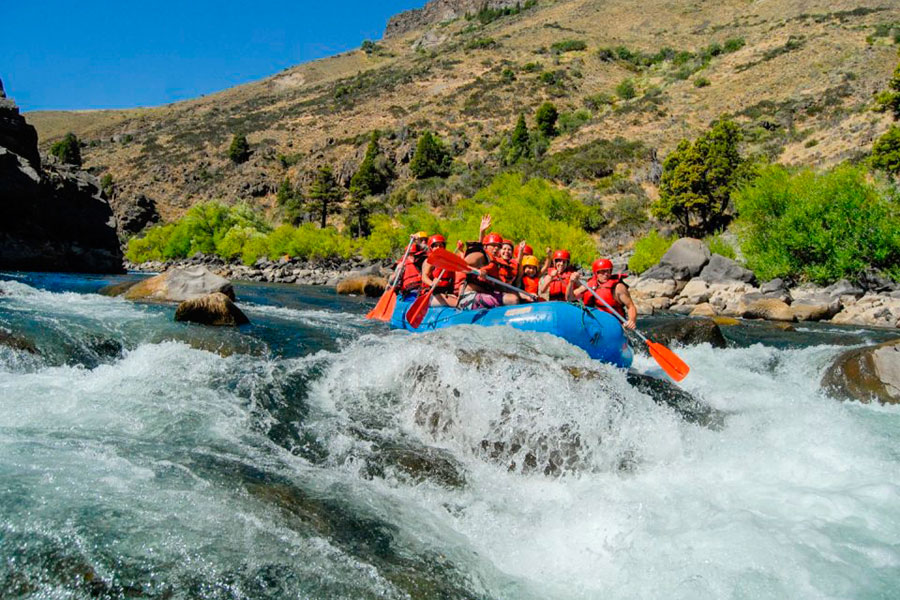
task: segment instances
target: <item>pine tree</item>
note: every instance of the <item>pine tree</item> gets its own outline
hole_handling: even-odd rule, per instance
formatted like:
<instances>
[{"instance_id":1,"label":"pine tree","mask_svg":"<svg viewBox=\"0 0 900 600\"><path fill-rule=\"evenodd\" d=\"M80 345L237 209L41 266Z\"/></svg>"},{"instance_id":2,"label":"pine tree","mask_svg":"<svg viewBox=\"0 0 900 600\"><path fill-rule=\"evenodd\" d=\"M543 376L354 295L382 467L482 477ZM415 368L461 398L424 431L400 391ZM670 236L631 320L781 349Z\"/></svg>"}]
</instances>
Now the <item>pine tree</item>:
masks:
<instances>
[{"instance_id":1,"label":"pine tree","mask_svg":"<svg viewBox=\"0 0 900 600\"><path fill-rule=\"evenodd\" d=\"M251 153L249 144L244 134L234 134L233 138L228 151L228 156L235 164L239 164L245 162L249 159Z\"/></svg>"},{"instance_id":2,"label":"pine tree","mask_svg":"<svg viewBox=\"0 0 900 600\"><path fill-rule=\"evenodd\" d=\"M882 170L895 177L900 176L900 127L895 126L891 126L888 131L877 140L872 148L871 163L874 168Z\"/></svg>"},{"instance_id":3,"label":"pine tree","mask_svg":"<svg viewBox=\"0 0 900 600\"><path fill-rule=\"evenodd\" d=\"M292 185L290 179L286 177L282 181L276 194L276 199L278 206L282 209L284 222L296 225L302 221L305 215L303 211L302 200L297 191Z\"/></svg>"},{"instance_id":4,"label":"pine tree","mask_svg":"<svg viewBox=\"0 0 900 600\"><path fill-rule=\"evenodd\" d=\"M419 138L415 152L410 164L411 173L418 179L422 179L435 176L444 177L448 176L451 171L452 158L439 137L426 130Z\"/></svg>"},{"instance_id":5,"label":"pine tree","mask_svg":"<svg viewBox=\"0 0 900 600\"><path fill-rule=\"evenodd\" d=\"M80 167L82 164L82 158L80 152L80 143L75 134L70 132L61 141L57 142L51 146L50 153L58 158L64 163Z\"/></svg>"},{"instance_id":6,"label":"pine tree","mask_svg":"<svg viewBox=\"0 0 900 600\"><path fill-rule=\"evenodd\" d=\"M327 216L331 213L336 212L334 206L342 199L343 192L334 177L333 172L330 166L326 165L318 168L315 178L310 188L308 195L314 206L312 212L318 212L319 216L320 228L326 228Z\"/></svg>"},{"instance_id":7,"label":"pine tree","mask_svg":"<svg viewBox=\"0 0 900 600\"><path fill-rule=\"evenodd\" d=\"M714 125L712 129L692 143L684 139L664 162L660 185L660 199L652 206L652 212L659 218L678 222L684 234L701 236L722 227L722 219L729 206L730 196L744 175L744 162L739 152L738 145L741 138L740 128L733 121L723 120Z\"/></svg>"},{"instance_id":8,"label":"pine tree","mask_svg":"<svg viewBox=\"0 0 900 600\"><path fill-rule=\"evenodd\" d=\"M530 138L525 119L524 114L520 113L517 121L504 152L503 161L504 165L511 165L515 164L521 160L530 156Z\"/></svg>"},{"instance_id":9,"label":"pine tree","mask_svg":"<svg viewBox=\"0 0 900 600\"><path fill-rule=\"evenodd\" d=\"M368 235L369 229L368 218L371 202L370 197L384 193L394 175L391 163L381 152L378 143L378 132L374 131L372 135L364 157L357 171L352 177L350 183L350 202L348 207L347 222L352 233L358 237Z\"/></svg>"}]
</instances>

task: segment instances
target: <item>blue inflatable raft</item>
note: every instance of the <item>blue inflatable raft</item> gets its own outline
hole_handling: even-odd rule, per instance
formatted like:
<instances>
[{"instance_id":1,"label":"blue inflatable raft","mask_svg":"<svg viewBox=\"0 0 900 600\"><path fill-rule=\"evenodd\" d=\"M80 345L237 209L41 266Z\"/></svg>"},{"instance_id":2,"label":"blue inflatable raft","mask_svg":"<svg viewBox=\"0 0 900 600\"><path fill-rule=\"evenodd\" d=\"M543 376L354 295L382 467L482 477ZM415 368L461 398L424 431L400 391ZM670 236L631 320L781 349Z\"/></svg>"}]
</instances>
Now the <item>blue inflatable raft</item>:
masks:
<instances>
[{"instance_id":1,"label":"blue inflatable raft","mask_svg":"<svg viewBox=\"0 0 900 600\"><path fill-rule=\"evenodd\" d=\"M405 300L398 299L390 323L392 328L418 332L426 332L456 325L509 326L519 330L546 333L557 336L584 350L593 358L624 368L630 367L633 359L633 352L626 339L622 327L617 319L608 313L563 302L545 302L507 306L488 309L458 311L453 308L431 306L418 329L412 329L403 317L415 297L411 297Z\"/></svg>"}]
</instances>

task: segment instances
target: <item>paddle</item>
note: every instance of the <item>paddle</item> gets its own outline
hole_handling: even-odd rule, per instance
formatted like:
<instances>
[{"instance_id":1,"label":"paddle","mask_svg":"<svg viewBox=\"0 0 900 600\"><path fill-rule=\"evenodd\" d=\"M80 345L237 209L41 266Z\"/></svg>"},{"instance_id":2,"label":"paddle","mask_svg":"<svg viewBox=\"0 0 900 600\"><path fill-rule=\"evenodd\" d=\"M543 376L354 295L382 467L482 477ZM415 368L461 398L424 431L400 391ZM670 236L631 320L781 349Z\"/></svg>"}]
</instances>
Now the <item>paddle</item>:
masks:
<instances>
[{"instance_id":1,"label":"paddle","mask_svg":"<svg viewBox=\"0 0 900 600\"><path fill-rule=\"evenodd\" d=\"M396 292L395 288L400 273L405 263L415 239L411 237L410 241L401 260L398 264L385 291L375 306L366 316L367 319L386 321L390 320L396 303Z\"/></svg>"},{"instance_id":2,"label":"paddle","mask_svg":"<svg viewBox=\"0 0 900 600\"><path fill-rule=\"evenodd\" d=\"M535 300L539 297L519 288L511 285L490 276L481 274L479 270L466 262L465 260L450 252L444 249L437 248L432 251L430 255L426 260L436 267L456 272L465 272L471 274L476 274L495 284L515 292L523 294Z\"/></svg>"},{"instance_id":3,"label":"paddle","mask_svg":"<svg viewBox=\"0 0 900 600\"><path fill-rule=\"evenodd\" d=\"M684 361L668 348L661 344L651 341L635 328L634 333L638 335L647 345L651 355L665 372L675 381L680 381L684 379L691 369ZM625 318L616 311L593 289L587 285L584 287L619 320L624 324L626 322Z\"/></svg>"},{"instance_id":4,"label":"paddle","mask_svg":"<svg viewBox=\"0 0 900 600\"><path fill-rule=\"evenodd\" d=\"M420 326L430 306L430 300L433 293L440 281L442 271L433 272L434 279L433 283L427 291L419 296L416 299L406 312L405 317L410 326L415 329Z\"/></svg>"}]
</instances>

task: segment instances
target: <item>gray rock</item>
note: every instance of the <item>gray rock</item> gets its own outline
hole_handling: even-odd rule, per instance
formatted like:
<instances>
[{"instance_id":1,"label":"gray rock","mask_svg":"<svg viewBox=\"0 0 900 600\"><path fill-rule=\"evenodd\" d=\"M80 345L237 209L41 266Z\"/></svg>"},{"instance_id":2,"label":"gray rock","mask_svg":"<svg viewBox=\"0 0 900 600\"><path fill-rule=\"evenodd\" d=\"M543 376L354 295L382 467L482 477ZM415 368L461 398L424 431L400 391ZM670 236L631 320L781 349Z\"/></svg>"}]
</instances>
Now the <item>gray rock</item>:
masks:
<instances>
[{"instance_id":1,"label":"gray rock","mask_svg":"<svg viewBox=\"0 0 900 600\"><path fill-rule=\"evenodd\" d=\"M860 287L851 283L847 279L843 279L823 289L823 292L831 296L838 298L842 296L853 296L858 299L864 295L864 290Z\"/></svg>"},{"instance_id":2,"label":"gray rock","mask_svg":"<svg viewBox=\"0 0 900 600\"><path fill-rule=\"evenodd\" d=\"M787 289L787 285L781 278L776 278L764 283L760 287L760 293L765 294L769 294L775 292L783 291Z\"/></svg>"},{"instance_id":3,"label":"gray rock","mask_svg":"<svg viewBox=\"0 0 900 600\"><path fill-rule=\"evenodd\" d=\"M658 264L651 267L642 273L641 274L641 279L672 280L676 279L675 272L672 267L666 265Z\"/></svg>"},{"instance_id":4,"label":"gray rock","mask_svg":"<svg viewBox=\"0 0 900 600\"><path fill-rule=\"evenodd\" d=\"M700 279L713 283L721 283L727 281L739 281L753 284L757 280L752 271L743 267L735 261L726 257L716 254L712 254L709 261L699 274Z\"/></svg>"},{"instance_id":5,"label":"gray rock","mask_svg":"<svg viewBox=\"0 0 900 600\"><path fill-rule=\"evenodd\" d=\"M867 402L874 400L884 403L900 403L900 340L895 340L873 347L851 350L838 356L823 377L822 387L831 393L843 399L849 399Z\"/></svg>"},{"instance_id":6,"label":"gray rock","mask_svg":"<svg viewBox=\"0 0 900 600\"><path fill-rule=\"evenodd\" d=\"M154 277L144 280L127 290L124 295L125 299L136 300L171 301L179 302L204 296L219 291L231 299L235 298L232 283L226 279L212 273L203 266L192 266L190 267L176 267Z\"/></svg>"},{"instance_id":7,"label":"gray rock","mask_svg":"<svg viewBox=\"0 0 900 600\"><path fill-rule=\"evenodd\" d=\"M672 269L673 277L678 280L687 280L699 274L710 258L710 252L704 243L700 240L692 238L681 238L674 243L664 255L660 261L659 266L667 266Z\"/></svg>"},{"instance_id":8,"label":"gray rock","mask_svg":"<svg viewBox=\"0 0 900 600\"><path fill-rule=\"evenodd\" d=\"M221 326L235 326L249 323L249 318L232 302L231 298L220 292L215 292L207 295L183 301L178 306L174 317L176 321L184 321L206 325Z\"/></svg>"}]
</instances>

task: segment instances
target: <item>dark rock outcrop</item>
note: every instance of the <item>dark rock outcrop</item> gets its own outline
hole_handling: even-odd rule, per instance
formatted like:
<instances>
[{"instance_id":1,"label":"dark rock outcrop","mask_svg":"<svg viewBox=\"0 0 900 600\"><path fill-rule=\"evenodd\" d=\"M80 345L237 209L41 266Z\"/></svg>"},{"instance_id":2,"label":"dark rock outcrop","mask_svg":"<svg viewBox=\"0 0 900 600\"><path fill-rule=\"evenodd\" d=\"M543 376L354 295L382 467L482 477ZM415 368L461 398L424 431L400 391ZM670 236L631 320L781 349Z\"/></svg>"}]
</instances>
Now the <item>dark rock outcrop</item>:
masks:
<instances>
[{"instance_id":1,"label":"dark rock outcrop","mask_svg":"<svg viewBox=\"0 0 900 600\"><path fill-rule=\"evenodd\" d=\"M831 393L842 398L868 402L874 400L884 403L900 403L900 340L895 340L877 346L847 351L838 356L824 375L821 386Z\"/></svg>"},{"instance_id":2,"label":"dark rock outcrop","mask_svg":"<svg viewBox=\"0 0 900 600\"><path fill-rule=\"evenodd\" d=\"M463 17L467 14L475 14L483 8L495 9L514 8L523 4L523 0L431 0L422 8L403 12L390 18L384 33L385 38L399 35L426 26Z\"/></svg>"},{"instance_id":3,"label":"dark rock outcrop","mask_svg":"<svg viewBox=\"0 0 900 600\"><path fill-rule=\"evenodd\" d=\"M718 325L712 318L695 318L693 319L679 319L675 321L670 321L645 327L645 333L654 341L668 346L675 342L685 345L694 345L708 342L712 347L725 348L728 344Z\"/></svg>"},{"instance_id":4,"label":"dark rock outcrop","mask_svg":"<svg viewBox=\"0 0 900 600\"><path fill-rule=\"evenodd\" d=\"M215 292L208 295L183 301L178 306L175 313L175 321L182 321L215 326L237 326L249 323L249 319L232 301L229 297L220 292Z\"/></svg>"},{"instance_id":5,"label":"dark rock outcrop","mask_svg":"<svg viewBox=\"0 0 900 600\"><path fill-rule=\"evenodd\" d=\"M728 281L739 281L752 284L755 283L756 279L752 271L743 267L735 261L726 257L716 254L712 254L709 261L699 274L699 278L711 283L720 283Z\"/></svg>"},{"instance_id":6,"label":"dark rock outcrop","mask_svg":"<svg viewBox=\"0 0 900 600\"><path fill-rule=\"evenodd\" d=\"M157 210L155 201L143 194L140 194L129 202L120 202L115 212L120 232L124 234L133 234L138 233L150 224L154 224L160 222L160 216Z\"/></svg>"},{"instance_id":7,"label":"dark rock outcrop","mask_svg":"<svg viewBox=\"0 0 900 600\"><path fill-rule=\"evenodd\" d=\"M100 272L123 272L122 255L111 208L103 196L97 181L88 173L62 165L51 164L42 166L37 147L37 136L34 128L27 123L11 100L0 98L0 269L47 271Z\"/></svg>"}]
</instances>

